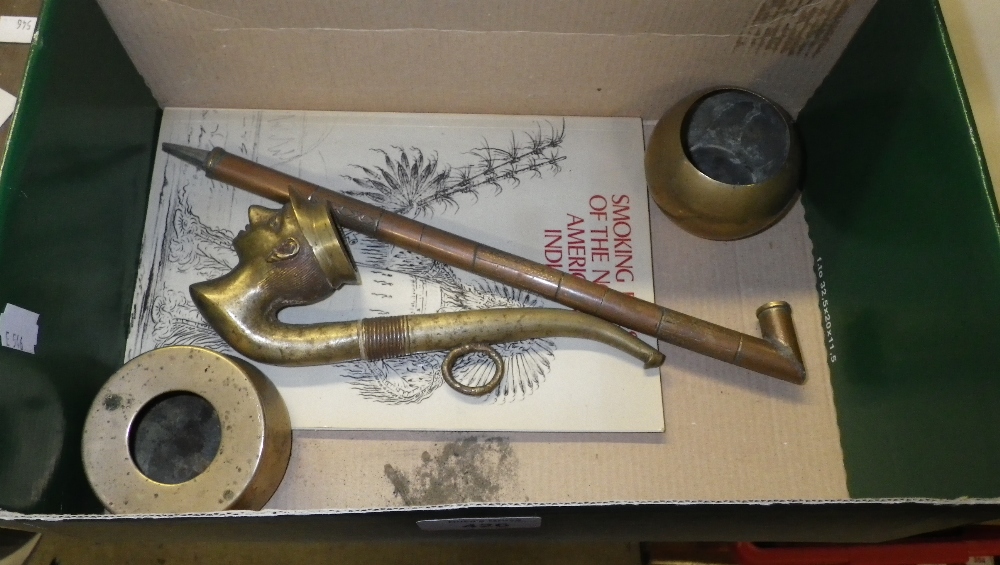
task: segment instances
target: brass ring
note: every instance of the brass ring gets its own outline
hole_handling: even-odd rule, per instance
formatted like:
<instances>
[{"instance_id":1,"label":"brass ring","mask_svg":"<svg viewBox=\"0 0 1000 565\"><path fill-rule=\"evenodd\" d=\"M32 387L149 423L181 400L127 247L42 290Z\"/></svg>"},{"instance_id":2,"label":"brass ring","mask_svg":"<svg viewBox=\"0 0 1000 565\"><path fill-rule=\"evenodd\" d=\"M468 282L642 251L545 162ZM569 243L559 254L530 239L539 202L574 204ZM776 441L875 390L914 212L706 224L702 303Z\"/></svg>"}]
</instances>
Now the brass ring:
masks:
<instances>
[{"instance_id":1,"label":"brass ring","mask_svg":"<svg viewBox=\"0 0 1000 565\"><path fill-rule=\"evenodd\" d=\"M259 370L244 361L195 346L174 346L157 349L136 357L116 372L101 389L90 408L83 430L83 464L90 484L107 509L114 513L157 513L206 512L235 509L261 509L276 490L286 470L291 450L291 427L287 410L276 388ZM189 392L202 397L216 410L222 427L221 440L215 457L203 472L185 482L167 485L153 480L142 473L132 457L130 442L134 425L142 409L156 398L170 392Z\"/></svg>"},{"instance_id":2,"label":"brass ring","mask_svg":"<svg viewBox=\"0 0 1000 565\"><path fill-rule=\"evenodd\" d=\"M505 368L503 360L493 347L479 343L473 343L454 348L448 354L442 364L442 374L446 383L455 390L463 394L471 396L484 396L494 391L499 385L505 373ZM494 376L487 384L479 386L467 386L457 381L452 372L454 366L458 359L473 352L480 352L486 354L494 364L495 369Z\"/></svg>"}]
</instances>

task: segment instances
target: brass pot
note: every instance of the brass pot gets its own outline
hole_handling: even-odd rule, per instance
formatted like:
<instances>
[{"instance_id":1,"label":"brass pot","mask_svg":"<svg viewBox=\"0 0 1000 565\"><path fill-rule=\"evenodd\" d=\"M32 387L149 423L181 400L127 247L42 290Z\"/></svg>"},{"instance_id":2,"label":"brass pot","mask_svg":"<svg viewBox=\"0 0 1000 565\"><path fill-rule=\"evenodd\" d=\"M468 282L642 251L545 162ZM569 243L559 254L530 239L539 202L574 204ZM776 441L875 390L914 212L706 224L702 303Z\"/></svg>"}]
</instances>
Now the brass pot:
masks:
<instances>
[{"instance_id":1,"label":"brass pot","mask_svg":"<svg viewBox=\"0 0 1000 565\"><path fill-rule=\"evenodd\" d=\"M243 360L194 346L172 346L149 351L128 362L105 383L93 401L84 424L82 445L83 467L95 493L109 511L116 514L209 512L227 510L256 510L262 508L280 484L291 455L292 436L289 415L277 389L258 369ZM184 410L177 405L154 418L153 408L179 396L193 397L214 411L214 425L202 426L193 421L190 402ZM146 418L155 420L148 435L141 432ZM214 434L214 447L203 451L203 444L212 445Z\"/></svg>"},{"instance_id":2,"label":"brass pot","mask_svg":"<svg viewBox=\"0 0 1000 565\"><path fill-rule=\"evenodd\" d=\"M802 157L801 146L790 116L781 108L763 96L742 88L728 87L697 93L684 99L666 112L654 129L645 156L646 179L653 199L663 212L686 231L703 238L717 240L741 239L763 231L781 219L794 203L798 193Z\"/></svg>"}]
</instances>

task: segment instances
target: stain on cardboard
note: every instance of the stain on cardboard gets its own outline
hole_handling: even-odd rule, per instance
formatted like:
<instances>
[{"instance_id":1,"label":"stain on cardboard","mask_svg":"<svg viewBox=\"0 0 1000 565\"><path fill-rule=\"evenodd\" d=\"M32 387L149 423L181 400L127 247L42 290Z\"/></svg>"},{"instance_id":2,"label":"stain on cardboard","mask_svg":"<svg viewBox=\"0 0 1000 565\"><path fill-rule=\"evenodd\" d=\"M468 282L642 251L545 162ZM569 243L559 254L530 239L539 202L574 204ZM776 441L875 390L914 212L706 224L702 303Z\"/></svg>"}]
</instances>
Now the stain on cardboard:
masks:
<instances>
[{"instance_id":1,"label":"stain on cardboard","mask_svg":"<svg viewBox=\"0 0 1000 565\"><path fill-rule=\"evenodd\" d=\"M810 58L815 57L825 48L844 15L855 0L764 0L746 25L736 44L735 50L743 49L755 53L763 51Z\"/></svg>"},{"instance_id":2,"label":"stain on cardboard","mask_svg":"<svg viewBox=\"0 0 1000 565\"><path fill-rule=\"evenodd\" d=\"M394 487L396 493L406 506L496 501L504 490L516 483L518 466L515 454L508 440L503 438L487 438L469 437L459 441L443 444L435 455L425 450L421 455L421 463L410 472L406 472L390 464L385 464L384 473Z\"/></svg>"}]
</instances>

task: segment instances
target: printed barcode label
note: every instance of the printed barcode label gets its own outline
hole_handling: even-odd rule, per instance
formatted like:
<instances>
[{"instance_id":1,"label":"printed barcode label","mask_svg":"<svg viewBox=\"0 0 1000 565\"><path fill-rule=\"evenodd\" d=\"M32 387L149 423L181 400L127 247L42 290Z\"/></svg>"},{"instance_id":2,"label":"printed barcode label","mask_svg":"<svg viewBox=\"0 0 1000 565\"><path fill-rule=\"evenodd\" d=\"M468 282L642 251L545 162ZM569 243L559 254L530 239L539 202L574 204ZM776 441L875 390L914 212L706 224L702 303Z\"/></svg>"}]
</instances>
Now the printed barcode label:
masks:
<instances>
[{"instance_id":1,"label":"printed barcode label","mask_svg":"<svg viewBox=\"0 0 1000 565\"><path fill-rule=\"evenodd\" d=\"M37 17L0 16L0 42L13 43L32 43Z\"/></svg>"},{"instance_id":2,"label":"printed barcode label","mask_svg":"<svg viewBox=\"0 0 1000 565\"><path fill-rule=\"evenodd\" d=\"M421 520L416 522L419 528L426 531L443 531L452 530L465 531L498 530L539 528L541 524L541 517L533 516L521 517L485 518L465 518L443 519Z\"/></svg>"}]
</instances>

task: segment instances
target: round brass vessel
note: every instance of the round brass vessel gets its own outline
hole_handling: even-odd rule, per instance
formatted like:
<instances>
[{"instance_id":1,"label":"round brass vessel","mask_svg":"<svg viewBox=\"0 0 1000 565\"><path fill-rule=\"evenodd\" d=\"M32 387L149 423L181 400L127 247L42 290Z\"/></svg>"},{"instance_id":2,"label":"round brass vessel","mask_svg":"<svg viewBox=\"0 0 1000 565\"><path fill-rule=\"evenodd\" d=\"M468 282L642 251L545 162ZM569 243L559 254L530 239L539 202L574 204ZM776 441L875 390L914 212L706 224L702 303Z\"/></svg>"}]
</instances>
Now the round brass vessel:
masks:
<instances>
[{"instance_id":1,"label":"round brass vessel","mask_svg":"<svg viewBox=\"0 0 1000 565\"><path fill-rule=\"evenodd\" d=\"M107 509L114 513L177 513L206 512L235 509L260 509L270 499L284 475L291 452L291 428L287 409L274 385L256 368L241 360L195 346L174 346L154 350L133 359L113 375L99 392L88 413L83 432L83 463L90 484ZM209 456L207 464L179 482L149 478L137 463L140 447L135 444L145 418L152 418L159 400L177 395L199 397L214 409L217 447ZM175 438L163 437L159 421L151 427L158 428L163 441L170 442ZM180 443L203 440L189 437L176 440ZM169 458L163 462L168 466L177 463Z\"/></svg>"},{"instance_id":2,"label":"round brass vessel","mask_svg":"<svg viewBox=\"0 0 1000 565\"><path fill-rule=\"evenodd\" d=\"M662 211L683 229L700 237L716 240L732 240L744 238L763 231L781 219L794 203L798 192L802 158L800 142L790 117L785 111L765 97L745 89L729 87L698 93L686 98L667 111L657 124L650 139L645 157L646 178L652 197Z\"/></svg>"}]
</instances>

